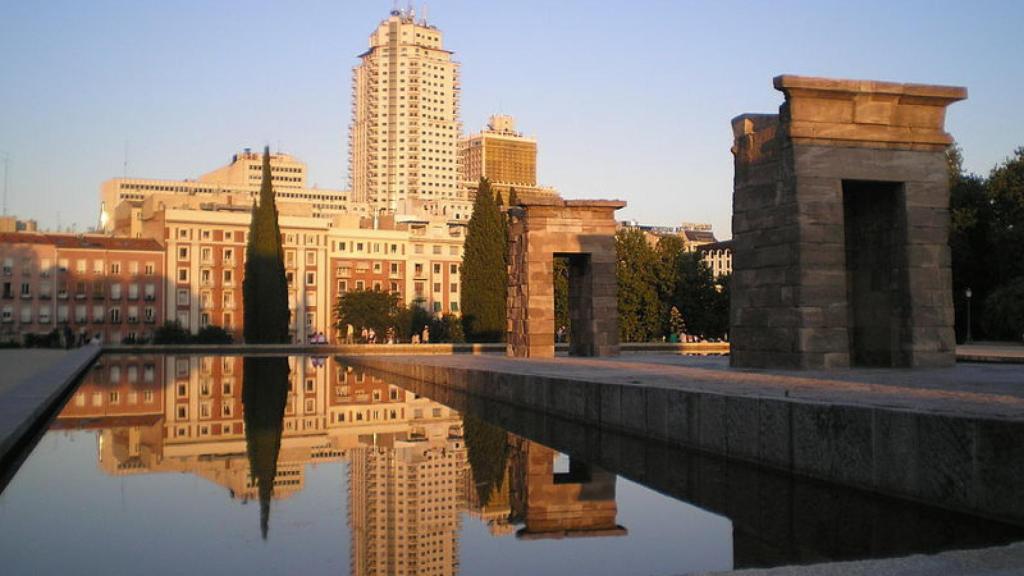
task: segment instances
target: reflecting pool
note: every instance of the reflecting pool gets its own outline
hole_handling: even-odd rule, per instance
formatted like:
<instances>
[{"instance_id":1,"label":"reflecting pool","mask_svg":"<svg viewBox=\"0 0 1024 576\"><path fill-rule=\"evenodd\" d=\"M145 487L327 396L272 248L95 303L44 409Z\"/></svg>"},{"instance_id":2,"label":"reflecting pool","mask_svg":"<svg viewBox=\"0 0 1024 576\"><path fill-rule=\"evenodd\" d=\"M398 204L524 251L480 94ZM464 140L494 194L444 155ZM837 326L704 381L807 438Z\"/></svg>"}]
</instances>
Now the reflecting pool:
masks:
<instances>
[{"instance_id":1,"label":"reflecting pool","mask_svg":"<svg viewBox=\"0 0 1024 576\"><path fill-rule=\"evenodd\" d=\"M105 356L90 371L0 495L0 558L3 574L98 573L114 574L251 573L414 574L664 574L895 555L996 544L1024 539L1021 529L823 484L621 436L416 383L396 383L327 357Z\"/></svg>"}]
</instances>

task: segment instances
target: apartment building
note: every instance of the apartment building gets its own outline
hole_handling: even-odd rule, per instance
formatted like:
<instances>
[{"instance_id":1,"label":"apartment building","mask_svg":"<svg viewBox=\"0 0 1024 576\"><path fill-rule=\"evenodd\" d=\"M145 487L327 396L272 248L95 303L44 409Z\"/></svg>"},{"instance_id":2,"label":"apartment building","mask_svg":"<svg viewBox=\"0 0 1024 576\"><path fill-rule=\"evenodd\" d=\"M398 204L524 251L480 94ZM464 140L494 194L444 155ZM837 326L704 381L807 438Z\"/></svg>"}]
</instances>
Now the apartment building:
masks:
<instances>
[{"instance_id":1,"label":"apartment building","mask_svg":"<svg viewBox=\"0 0 1024 576\"><path fill-rule=\"evenodd\" d=\"M433 200L457 199L463 196L458 171L458 140L461 130L459 119L459 64L452 59L452 53L442 47L442 33L409 9L392 11L370 36L368 50L359 55L360 64L353 69L352 119L349 137L349 177L354 200L371 204L376 211L399 211L402 202L410 199Z\"/></svg>"},{"instance_id":2,"label":"apartment building","mask_svg":"<svg viewBox=\"0 0 1024 576\"><path fill-rule=\"evenodd\" d=\"M101 186L100 226L107 233L113 232L115 228L133 238L141 234L138 228L124 228L137 218L146 199L157 196L169 202L175 197L193 198L212 203L231 203L248 207L258 198L261 180L262 155L248 149L233 155L229 163L193 180L174 180L131 178L115 178L105 181ZM282 153L274 153L270 156L272 181L279 209L291 213L302 213L311 217L329 218L341 214L369 214L369 205L353 202L349 191L306 187L307 180L305 163L290 155Z\"/></svg>"},{"instance_id":3,"label":"apartment building","mask_svg":"<svg viewBox=\"0 0 1024 576\"><path fill-rule=\"evenodd\" d=\"M324 219L286 205L279 214L288 284L292 339L305 342L311 335L322 331L332 342L336 338L334 310L339 297L350 290L378 289L399 294L404 304L418 305L435 314L459 313L460 270L466 222L430 218L342 215ZM243 317L242 292L246 245L252 207L234 202L231 195L215 195L205 198L168 194L153 194L131 211L131 218L115 218L115 236L135 234L145 238L160 239L167 258L162 316L194 332L208 325L218 325L241 337Z\"/></svg>"},{"instance_id":4,"label":"apartment building","mask_svg":"<svg viewBox=\"0 0 1024 576\"><path fill-rule=\"evenodd\" d=\"M164 300L165 261L163 248L153 239L117 238L95 235L47 234L25 232L0 234L0 278L0 339L13 340L27 334L44 334L67 327L77 341L87 340L97 335L105 342L113 343L149 338L165 318L161 305Z\"/></svg>"},{"instance_id":5,"label":"apartment building","mask_svg":"<svg viewBox=\"0 0 1024 576\"><path fill-rule=\"evenodd\" d=\"M459 146L460 173L463 180L462 184L469 197L474 197L481 178L488 178L492 189L502 194L503 200L507 202L510 190L514 188L520 200L529 200L536 197L557 197L555 189L538 186L536 173L537 161L537 141L516 130L514 117L507 115L492 115L485 129L478 133L460 139Z\"/></svg>"}]
</instances>

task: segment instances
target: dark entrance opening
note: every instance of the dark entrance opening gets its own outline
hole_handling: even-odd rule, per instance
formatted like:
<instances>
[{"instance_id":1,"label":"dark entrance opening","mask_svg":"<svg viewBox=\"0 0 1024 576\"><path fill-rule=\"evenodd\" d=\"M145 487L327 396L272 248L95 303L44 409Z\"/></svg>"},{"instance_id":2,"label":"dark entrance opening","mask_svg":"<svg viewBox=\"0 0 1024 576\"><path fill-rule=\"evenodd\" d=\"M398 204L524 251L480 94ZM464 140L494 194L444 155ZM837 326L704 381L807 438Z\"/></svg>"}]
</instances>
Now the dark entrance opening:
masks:
<instances>
[{"instance_id":1,"label":"dark entrance opening","mask_svg":"<svg viewBox=\"0 0 1024 576\"><path fill-rule=\"evenodd\" d=\"M596 356L594 328L592 313L592 276L590 254L555 254L555 272L564 274L566 299L564 303L568 326L565 332L569 345L569 355L574 356ZM558 320L559 304L558 306L559 290L557 284L560 280L556 277L555 297L556 301L556 336L559 329ZM561 261L564 271L560 271L558 261Z\"/></svg>"},{"instance_id":2,"label":"dark entrance opening","mask_svg":"<svg viewBox=\"0 0 1024 576\"><path fill-rule=\"evenodd\" d=\"M903 187L901 183L870 181L843 181L843 196L849 337L851 365L888 367L901 365L901 329L904 325L903 312L908 295L903 274L905 255L905 216L902 209Z\"/></svg>"}]
</instances>

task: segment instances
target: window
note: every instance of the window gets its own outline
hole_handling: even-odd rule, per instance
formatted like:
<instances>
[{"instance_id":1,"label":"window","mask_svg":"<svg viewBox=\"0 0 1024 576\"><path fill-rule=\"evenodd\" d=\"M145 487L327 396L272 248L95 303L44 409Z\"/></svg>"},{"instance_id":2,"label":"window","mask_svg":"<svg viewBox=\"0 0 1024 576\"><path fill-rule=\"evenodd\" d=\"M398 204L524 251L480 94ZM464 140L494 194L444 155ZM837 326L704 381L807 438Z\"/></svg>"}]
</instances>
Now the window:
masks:
<instances>
[{"instance_id":1,"label":"window","mask_svg":"<svg viewBox=\"0 0 1024 576\"><path fill-rule=\"evenodd\" d=\"M449 254L453 256L457 256L459 253L459 247L454 245L449 247Z\"/></svg>"},{"instance_id":2,"label":"window","mask_svg":"<svg viewBox=\"0 0 1024 576\"><path fill-rule=\"evenodd\" d=\"M150 301L155 300L155 284L150 283L145 285L144 297L146 301Z\"/></svg>"},{"instance_id":3,"label":"window","mask_svg":"<svg viewBox=\"0 0 1024 576\"><path fill-rule=\"evenodd\" d=\"M212 270L205 268L201 270L201 285L206 286L213 286L212 277Z\"/></svg>"},{"instance_id":4,"label":"window","mask_svg":"<svg viewBox=\"0 0 1024 576\"><path fill-rule=\"evenodd\" d=\"M356 280L356 290L364 290L365 286L363 281L362 280L358 280L357 282Z\"/></svg>"},{"instance_id":5,"label":"window","mask_svg":"<svg viewBox=\"0 0 1024 576\"><path fill-rule=\"evenodd\" d=\"M155 265L151 263L147 263L144 268L144 275L149 276L153 276L155 273Z\"/></svg>"},{"instance_id":6,"label":"window","mask_svg":"<svg viewBox=\"0 0 1024 576\"><path fill-rule=\"evenodd\" d=\"M438 255L442 254L442 246L440 245L434 245L433 248L433 254Z\"/></svg>"},{"instance_id":7,"label":"window","mask_svg":"<svg viewBox=\"0 0 1024 576\"><path fill-rule=\"evenodd\" d=\"M87 264L85 259L78 259L76 262L76 272L83 275L86 271Z\"/></svg>"},{"instance_id":8,"label":"window","mask_svg":"<svg viewBox=\"0 0 1024 576\"><path fill-rule=\"evenodd\" d=\"M119 308L115 307L110 309L110 322L115 324L120 323L121 319L121 312Z\"/></svg>"},{"instance_id":9,"label":"window","mask_svg":"<svg viewBox=\"0 0 1024 576\"><path fill-rule=\"evenodd\" d=\"M178 281L184 283L189 281L189 272L188 268L178 268Z\"/></svg>"},{"instance_id":10,"label":"window","mask_svg":"<svg viewBox=\"0 0 1024 576\"><path fill-rule=\"evenodd\" d=\"M128 285L128 298L132 300L136 300L139 295L139 286L136 282Z\"/></svg>"},{"instance_id":11,"label":"window","mask_svg":"<svg viewBox=\"0 0 1024 576\"><path fill-rule=\"evenodd\" d=\"M316 272L311 271L306 273L306 286L316 286Z\"/></svg>"},{"instance_id":12,"label":"window","mask_svg":"<svg viewBox=\"0 0 1024 576\"><path fill-rule=\"evenodd\" d=\"M128 265L129 274L134 275L138 275L139 271L139 263L136 261L131 261Z\"/></svg>"},{"instance_id":13,"label":"window","mask_svg":"<svg viewBox=\"0 0 1024 576\"><path fill-rule=\"evenodd\" d=\"M390 263L390 274L393 275L398 275L399 273L399 266L397 262L394 262Z\"/></svg>"},{"instance_id":14,"label":"window","mask_svg":"<svg viewBox=\"0 0 1024 576\"><path fill-rule=\"evenodd\" d=\"M190 302L190 293L188 289L178 289L177 294L177 305L182 306L188 306Z\"/></svg>"},{"instance_id":15,"label":"window","mask_svg":"<svg viewBox=\"0 0 1024 576\"><path fill-rule=\"evenodd\" d=\"M424 246L421 244L415 244L414 247L414 253L417 254L423 254L424 252Z\"/></svg>"},{"instance_id":16,"label":"window","mask_svg":"<svg viewBox=\"0 0 1024 576\"><path fill-rule=\"evenodd\" d=\"M347 281L345 280L339 280L338 283L338 290L339 294L343 294L348 291L347 290Z\"/></svg>"},{"instance_id":17,"label":"window","mask_svg":"<svg viewBox=\"0 0 1024 576\"><path fill-rule=\"evenodd\" d=\"M437 282L436 282L434 283L433 284L433 292L438 293L442 292L441 291L441 283Z\"/></svg>"},{"instance_id":18,"label":"window","mask_svg":"<svg viewBox=\"0 0 1024 576\"><path fill-rule=\"evenodd\" d=\"M209 263L213 261L212 252L212 248L208 247L202 247L201 250L200 260L204 263ZM208 231L204 231L205 234Z\"/></svg>"},{"instance_id":19,"label":"window","mask_svg":"<svg viewBox=\"0 0 1024 576\"><path fill-rule=\"evenodd\" d=\"M119 300L121 297L121 283L114 283L110 285L110 298L114 300Z\"/></svg>"},{"instance_id":20,"label":"window","mask_svg":"<svg viewBox=\"0 0 1024 576\"><path fill-rule=\"evenodd\" d=\"M104 270L104 262L98 259L93 261L93 274L103 274Z\"/></svg>"},{"instance_id":21,"label":"window","mask_svg":"<svg viewBox=\"0 0 1024 576\"><path fill-rule=\"evenodd\" d=\"M189 248L184 246L178 248L178 260L187 260L189 256Z\"/></svg>"},{"instance_id":22,"label":"window","mask_svg":"<svg viewBox=\"0 0 1024 576\"><path fill-rule=\"evenodd\" d=\"M120 262L112 262L110 266L110 274L113 275L119 275L121 272L121 266Z\"/></svg>"},{"instance_id":23,"label":"window","mask_svg":"<svg viewBox=\"0 0 1024 576\"><path fill-rule=\"evenodd\" d=\"M229 264L233 263L234 259L234 252L233 248L225 248L223 252L223 258L225 264Z\"/></svg>"},{"instance_id":24,"label":"window","mask_svg":"<svg viewBox=\"0 0 1024 576\"><path fill-rule=\"evenodd\" d=\"M441 264L435 263L433 266L433 273L436 274L441 274Z\"/></svg>"},{"instance_id":25,"label":"window","mask_svg":"<svg viewBox=\"0 0 1024 576\"><path fill-rule=\"evenodd\" d=\"M305 262L307 266L316 266L316 251L310 250L305 251Z\"/></svg>"},{"instance_id":26,"label":"window","mask_svg":"<svg viewBox=\"0 0 1024 576\"><path fill-rule=\"evenodd\" d=\"M450 284L450 293L454 293L453 294L458 292L458 283L454 282Z\"/></svg>"},{"instance_id":27,"label":"window","mask_svg":"<svg viewBox=\"0 0 1024 576\"><path fill-rule=\"evenodd\" d=\"M414 273L416 277L421 277L423 274L423 264L421 263L416 263L414 266Z\"/></svg>"},{"instance_id":28,"label":"window","mask_svg":"<svg viewBox=\"0 0 1024 576\"><path fill-rule=\"evenodd\" d=\"M458 265L456 264L450 264L450 275L454 275L458 273Z\"/></svg>"},{"instance_id":29,"label":"window","mask_svg":"<svg viewBox=\"0 0 1024 576\"><path fill-rule=\"evenodd\" d=\"M223 270L223 281L225 286L233 286L233 270Z\"/></svg>"},{"instance_id":30,"label":"window","mask_svg":"<svg viewBox=\"0 0 1024 576\"><path fill-rule=\"evenodd\" d=\"M105 318L105 311L103 305L95 305L93 308L93 321L97 323L103 322Z\"/></svg>"},{"instance_id":31,"label":"window","mask_svg":"<svg viewBox=\"0 0 1024 576\"><path fill-rule=\"evenodd\" d=\"M21 308L20 319L22 323L32 323L32 311L31 307L26 306Z\"/></svg>"}]
</instances>

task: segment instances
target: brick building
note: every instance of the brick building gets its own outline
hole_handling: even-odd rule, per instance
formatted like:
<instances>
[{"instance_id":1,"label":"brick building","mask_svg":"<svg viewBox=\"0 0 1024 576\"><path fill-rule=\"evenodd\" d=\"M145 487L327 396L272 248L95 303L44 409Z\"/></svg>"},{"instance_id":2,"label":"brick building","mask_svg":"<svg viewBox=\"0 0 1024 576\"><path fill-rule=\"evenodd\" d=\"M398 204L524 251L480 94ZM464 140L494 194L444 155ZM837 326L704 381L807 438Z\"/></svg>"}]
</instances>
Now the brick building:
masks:
<instances>
[{"instance_id":1,"label":"brick building","mask_svg":"<svg viewBox=\"0 0 1024 576\"><path fill-rule=\"evenodd\" d=\"M98 335L105 343L148 338L165 317L162 310L165 268L164 249L153 239L116 238L94 235L24 233L0 233L0 277L0 340L17 340L28 334L45 334L68 327L78 341Z\"/></svg>"}]
</instances>

